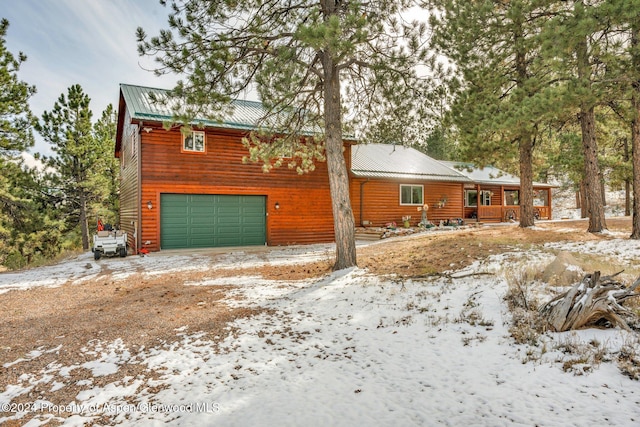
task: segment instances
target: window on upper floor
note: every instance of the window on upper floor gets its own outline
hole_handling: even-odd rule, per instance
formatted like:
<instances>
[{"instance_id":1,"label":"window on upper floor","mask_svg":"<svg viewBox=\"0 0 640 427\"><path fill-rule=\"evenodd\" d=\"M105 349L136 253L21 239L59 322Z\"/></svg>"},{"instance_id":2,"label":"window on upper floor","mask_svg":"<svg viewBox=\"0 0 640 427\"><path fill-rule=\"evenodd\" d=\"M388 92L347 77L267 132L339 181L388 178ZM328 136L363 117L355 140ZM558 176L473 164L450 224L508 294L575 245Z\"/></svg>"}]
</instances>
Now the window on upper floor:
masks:
<instances>
[{"instance_id":1,"label":"window on upper floor","mask_svg":"<svg viewBox=\"0 0 640 427\"><path fill-rule=\"evenodd\" d=\"M187 135L183 134L183 140L182 151L187 152L205 153L205 131L192 131Z\"/></svg>"},{"instance_id":2,"label":"window on upper floor","mask_svg":"<svg viewBox=\"0 0 640 427\"><path fill-rule=\"evenodd\" d=\"M139 132L138 127L139 126L135 125L131 127L131 153L132 157L137 157L139 142Z\"/></svg>"}]
</instances>

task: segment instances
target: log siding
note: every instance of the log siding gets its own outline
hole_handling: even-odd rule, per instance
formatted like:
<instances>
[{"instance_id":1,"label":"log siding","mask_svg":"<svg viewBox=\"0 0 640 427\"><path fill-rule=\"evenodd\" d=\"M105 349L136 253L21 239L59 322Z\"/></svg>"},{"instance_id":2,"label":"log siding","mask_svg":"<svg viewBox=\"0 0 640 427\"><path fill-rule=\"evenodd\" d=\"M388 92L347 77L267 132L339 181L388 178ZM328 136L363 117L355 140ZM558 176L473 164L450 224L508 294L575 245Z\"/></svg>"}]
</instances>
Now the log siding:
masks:
<instances>
[{"instance_id":1,"label":"log siding","mask_svg":"<svg viewBox=\"0 0 640 427\"><path fill-rule=\"evenodd\" d=\"M392 222L401 225L403 216L411 216L410 224L415 227L421 220L422 212L418 210L418 206L410 205L400 205L400 185L421 185L424 189L424 202L428 204L427 219L437 224L440 220L463 218L463 183L438 182L414 180L398 180L366 179L353 177L351 181L351 199L357 226L367 226L380 227ZM439 203L446 198L445 203Z\"/></svg>"},{"instance_id":2,"label":"log siding","mask_svg":"<svg viewBox=\"0 0 640 427\"><path fill-rule=\"evenodd\" d=\"M334 237L332 214L326 163L318 162L314 171L300 176L295 170L282 167L265 174L260 164L243 162L243 157L249 154L241 141L246 132L227 129L209 129L205 131L206 149L204 153L183 152L182 147L182 137L179 130L164 130L160 123L144 123L140 135L141 163L140 186L141 190L138 206L141 212L140 222L141 228L140 245L151 251L160 250L161 233L160 226L160 198L163 193L186 194L226 194L267 196L266 245L281 245L302 244L333 241ZM345 155L351 157L348 145L345 149ZM152 209L146 207L150 200ZM280 209L274 208L277 202Z\"/></svg>"}]
</instances>

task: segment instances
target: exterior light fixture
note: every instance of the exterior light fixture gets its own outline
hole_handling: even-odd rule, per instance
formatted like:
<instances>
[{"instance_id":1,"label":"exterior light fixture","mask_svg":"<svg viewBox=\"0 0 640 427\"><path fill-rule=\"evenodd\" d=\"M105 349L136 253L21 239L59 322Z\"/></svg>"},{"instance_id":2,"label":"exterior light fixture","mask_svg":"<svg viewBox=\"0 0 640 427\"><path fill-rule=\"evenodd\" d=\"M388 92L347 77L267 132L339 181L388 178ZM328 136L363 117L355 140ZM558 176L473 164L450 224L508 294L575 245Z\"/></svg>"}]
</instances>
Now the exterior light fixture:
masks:
<instances>
[{"instance_id":1,"label":"exterior light fixture","mask_svg":"<svg viewBox=\"0 0 640 427\"><path fill-rule=\"evenodd\" d=\"M275 209L278 210L280 209L280 205L279 202L276 202L275 205Z\"/></svg>"},{"instance_id":2,"label":"exterior light fixture","mask_svg":"<svg viewBox=\"0 0 640 427\"><path fill-rule=\"evenodd\" d=\"M151 201L149 200L147 203L147 207L150 211L153 207L153 205Z\"/></svg>"}]
</instances>

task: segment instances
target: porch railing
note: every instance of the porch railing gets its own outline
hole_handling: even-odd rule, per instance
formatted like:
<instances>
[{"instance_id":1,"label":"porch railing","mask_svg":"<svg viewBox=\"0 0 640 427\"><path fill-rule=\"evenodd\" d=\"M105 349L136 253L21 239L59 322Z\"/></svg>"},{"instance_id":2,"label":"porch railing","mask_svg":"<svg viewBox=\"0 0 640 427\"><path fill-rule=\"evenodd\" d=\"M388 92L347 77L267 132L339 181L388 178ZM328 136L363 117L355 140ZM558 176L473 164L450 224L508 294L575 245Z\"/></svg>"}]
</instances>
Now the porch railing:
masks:
<instances>
[{"instance_id":1,"label":"porch railing","mask_svg":"<svg viewBox=\"0 0 640 427\"><path fill-rule=\"evenodd\" d=\"M520 216L520 210L519 206L516 205L512 206L479 206L478 211L478 221L501 222L512 220L518 220ZM534 214L536 215L536 219L550 219L550 210L549 206L534 206Z\"/></svg>"}]
</instances>

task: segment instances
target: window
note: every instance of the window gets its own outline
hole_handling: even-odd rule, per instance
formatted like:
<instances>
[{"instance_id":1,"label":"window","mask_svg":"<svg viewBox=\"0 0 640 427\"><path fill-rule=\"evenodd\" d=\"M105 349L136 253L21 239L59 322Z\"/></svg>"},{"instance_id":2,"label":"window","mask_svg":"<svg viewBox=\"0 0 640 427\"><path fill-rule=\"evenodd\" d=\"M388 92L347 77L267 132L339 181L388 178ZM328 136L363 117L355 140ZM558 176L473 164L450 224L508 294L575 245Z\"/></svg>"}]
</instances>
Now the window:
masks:
<instances>
[{"instance_id":1,"label":"window","mask_svg":"<svg viewBox=\"0 0 640 427\"><path fill-rule=\"evenodd\" d=\"M423 205L423 185L400 185L400 205Z\"/></svg>"},{"instance_id":2,"label":"window","mask_svg":"<svg viewBox=\"0 0 640 427\"><path fill-rule=\"evenodd\" d=\"M465 190L465 206L470 207L476 207L477 205L477 190Z\"/></svg>"},{"instance_id":3,"label":"window","mask_svg":"<svg viewBox=\"0 0 640 427\"><path fill-rule=\"evenodd\" d=\"M137 157L138 148L139 142L139 133L138 126L136 125L132 127L131 132L131 149L132 157Z\"/></svg>"},{"instance_id":4,"label":"window","mask_svg":"<svg viewBox=\"0 0 640 427\"><path fill-rule=\"evenodd\" d=\"M478 207L478 201L477 190L465 190L465 207ZM486 206L491 206L491 198L492 192L484 190L480 192L481 196L481 205Z\"/></svg>"},{"instance_id":5,"label":"window","mask_svg":"<svg viewBox=\"0 0 640 427\"><path fill-rule=\"evenodd\" d=\"M490 191L481 191L481 204L484 206L490 206L491 204L491 200L492 192Z\"/></svg>"},{"instance_id":6,"label":"window","mask_svg":"<svg viewBox=\"0 0 640 427\"><path fill-rule=\"evenodd\" d=\"M193 131L188 135L183 135L183 151L192 152L205 152L205 132L201 131Z\"/></svg>"},{"instance_id":7,"label":"window","mask_svg":"<svg viewBox=\"0 0 640 427\"><path fill-rule=\"evenodd\" d=\"M508 206L520 205L519 204L519 190L505 190L504 193L504 204Z\"/></svg>"}]
</instances>

